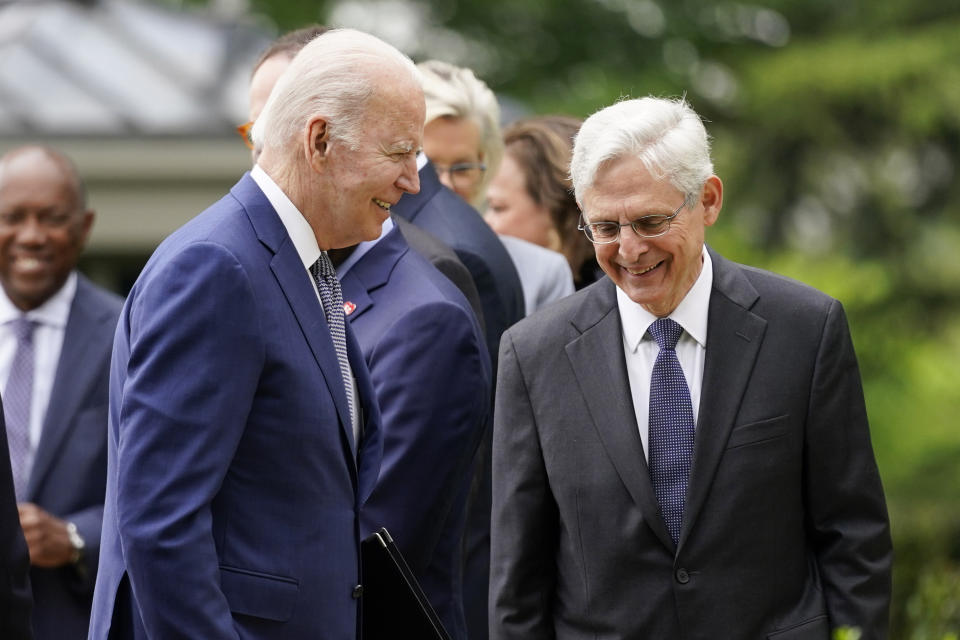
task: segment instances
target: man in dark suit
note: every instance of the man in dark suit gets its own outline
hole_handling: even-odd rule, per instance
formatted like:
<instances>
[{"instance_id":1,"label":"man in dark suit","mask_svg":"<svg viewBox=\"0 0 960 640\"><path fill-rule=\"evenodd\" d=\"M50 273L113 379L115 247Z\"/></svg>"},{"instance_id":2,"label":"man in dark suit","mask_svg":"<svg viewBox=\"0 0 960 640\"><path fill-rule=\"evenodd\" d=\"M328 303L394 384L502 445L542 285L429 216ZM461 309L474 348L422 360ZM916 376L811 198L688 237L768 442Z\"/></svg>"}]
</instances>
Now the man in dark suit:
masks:
<instances>
[{"instance_id":1,"label":"man in dark suit","mask_svg":"<svg viewBox=\"0 0 960 640\"><path fill-rule=\"evenodd\" d=\"M570 170L587 234L608 277L515 326L503 336L496 405L490 622L492 638L619 638L828 640L837 626L859 627L865 640L886 638L890 590L891 546L884 498L872 451L856 360L841 303L798 282L728 261L704 246L704 229L716 222L722 203L722 183L713 173L706 132L698 116L683 102L650 98L620 102L591 116L578 134Z\"/></svg>"},{"instance_id":2,"label":"man in dark suit","mask_svg":"<svg viewBox=\"0 0 960 640\"><path fill-rule=\"evenodd\" d=\"M43 146L25 146L8 152L0 161L0 370L4 375L19 506L20 520L31 555L34 601L33 628L37 639L86 638L97 566L105 488L108 376L113 335L122 299L94 285L74 270L95 216L87 206L84 186L73 164L60 152ZM24 334L17 333L24 322L29 328Z\"/></svg>"},{"instance_id":3,"label":"man in dark suit","mask_svg":"<svg viewBox=\"0 0 960 640\"><path fill-rule=\"evenodd\" d=\"M132 291L120 320L112 367L110 453L103 545L90 637L282 638L352 640L358 636L359 510L377 480L381 449L379 414L362 354L345 320L340 289L326 251L378 237L391 205L405 192L418 191L415 157L422 135L424 104L411 61L378 39L356 31L336 29L304 46L281 76L252 132L261 150L257 166L221 200L171 236L155 252Z\"/></svg>"},{"instance_id":4,"label":"man in dark suit","mask_svg":"<svg viewBox=\"0 0 960 640\"><path fill-rule=\"evenodd\" d=\"M383 417L384 456L378 483L362 509L361 530L368 533L386 525L452 639L467 640L461 589L461 548L472 463L490 411L491 367L480 327L462 294L418 254L412 251L395 227L374 243L362 243L339 267L349 319L366 358Z\"/></svg>"},{"instance_id":5,"label":"man in dark suit","mask_svg":"<svg viewBox=\"0 0 960 640\"><path fill-rule=\"evenodd\" d=\"M6 430L2 410L0 410L0 637L12 640L30 640L33 636L31 629L31 610L32 600L29 577L29 555L19 522L7 443Z\"/></svg>"},{"instance_id":6,"label":"man in dark suit","mask_svg":"<svg viewBox=\"0 0 960 640\"><path fill-rule=\"evenodd\" d=\"M451 190L443 185L428 158L421 154L418 160L421 189L419 193L404 196L393 209L396 214L433 235L452 248L470 272L479 293L485 327L487 345L495 372L500 338L505 329L524 317L525 307L520 280L512 260L501 242L475 209ZM475 462L464 544L464 597L471 637L481 640L487 636L482 616L472 615L470 611L485 610L489 568L490 500L490 453L492 434L488 428Z\"/></svg>"},{"instance_id":7,"label":"man in dark suit","mask_svg":"<svg viewBox=\"0 0 960 640\"><path fill-rule=\"evenodd\" d=\"M492 372L480 325L464 295L408 245L409 238L425 238L429 235L401 218L391 217L383 226L379 239L330 252L341 282L346 315L356 335L369 371L382 416L384 452L378 483L361 511L361 535L367 535L386 525L452 639L467 640L461 590L461 545L472 461L488 417ZM314 27L285 34L266 51L251 80L250 113L253 122L259 116L270 93L269 77L283 71L297 52L316 35ZM467 273L449 248L426 245L435 259L449 260Z\"/></svg>"}]
</instances>

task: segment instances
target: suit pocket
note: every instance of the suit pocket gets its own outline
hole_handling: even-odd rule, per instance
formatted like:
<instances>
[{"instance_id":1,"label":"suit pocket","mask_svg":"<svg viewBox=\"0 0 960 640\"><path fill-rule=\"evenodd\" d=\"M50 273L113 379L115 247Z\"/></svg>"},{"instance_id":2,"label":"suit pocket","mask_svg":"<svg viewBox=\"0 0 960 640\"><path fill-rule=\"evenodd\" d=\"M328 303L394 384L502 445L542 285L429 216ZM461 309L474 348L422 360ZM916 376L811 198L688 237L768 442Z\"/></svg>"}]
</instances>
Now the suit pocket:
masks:
<instances>
[{"instance_id":1,"label":"suit pocket","mask_svg":"<svg viewBox=\"0 0 960 640\"><path fill-rule=\"evenodd\" d=\"M774 439L782 436L788 432L789 426L789 414L776 417L736 427L732 430L728 441L727 449L731 449Z\"/></svg>"},{"instance_id":2,"label":"suit pocket","mask_svg":"<svg viewBox=\"0 0 960 640\"><path fill-rule=\"evenodd\" d=\"M220 566L221 588L233 613L251 616L279 622L284 622L290 619L296 605L299 588L299 582L292 578L268 574L230 567Z\"/></svg>"},{"instance_id":3,"label":"suit pocket","mask_svg":"<svg viewBox=\"0 0 960 640\"><path fill-rule=\"evenodd\" d=\"M821 615L817 617L784 630L776 631L767 635L767 640L829 640L830 636L830 632L827 615Z\"/></svg>"}]
</instances>

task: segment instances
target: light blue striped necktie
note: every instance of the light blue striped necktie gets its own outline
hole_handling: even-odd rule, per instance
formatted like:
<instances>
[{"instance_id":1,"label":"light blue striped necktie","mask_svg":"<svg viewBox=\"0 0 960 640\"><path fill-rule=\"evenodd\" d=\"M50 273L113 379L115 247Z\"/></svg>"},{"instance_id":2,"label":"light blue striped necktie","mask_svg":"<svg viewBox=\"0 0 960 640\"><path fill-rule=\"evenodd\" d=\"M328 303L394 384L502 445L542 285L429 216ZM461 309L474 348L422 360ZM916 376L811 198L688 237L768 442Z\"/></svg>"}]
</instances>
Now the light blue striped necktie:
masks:
<instances>
[{"instance_id":1,"label":"light blue striped necktie","mask_svg":"<svg viewBox=\"0 0 960 640\"><path fill-rule=\"evenodd\" d=\"M17 340L17 345L3 397L3 404L15 491L18 501L24 501L27 489L30 452L30 424L34 375L34 352L33 335L36 323L21 314L11 325Z\"/></svg>"}]
</instances>

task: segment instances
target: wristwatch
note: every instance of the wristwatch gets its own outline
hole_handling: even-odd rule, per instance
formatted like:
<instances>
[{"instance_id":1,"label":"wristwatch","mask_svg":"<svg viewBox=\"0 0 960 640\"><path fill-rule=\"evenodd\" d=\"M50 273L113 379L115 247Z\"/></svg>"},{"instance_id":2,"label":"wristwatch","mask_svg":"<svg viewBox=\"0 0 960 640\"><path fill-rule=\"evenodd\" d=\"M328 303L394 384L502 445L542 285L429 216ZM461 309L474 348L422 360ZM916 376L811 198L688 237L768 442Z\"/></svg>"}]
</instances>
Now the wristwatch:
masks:
<instances>
[{"instance_id":1,"label":"wristwatch","mask_svg":"<svg viewBox=\"0 0 960 640\"><path fill-rule=\"evenodd\" d=\"M66 528L70 544L73 550L71 558L71 564L78 564L83 556L85 541L80 535L76 526L73 522L67 522Z\"/></svg>"}]
</instances>

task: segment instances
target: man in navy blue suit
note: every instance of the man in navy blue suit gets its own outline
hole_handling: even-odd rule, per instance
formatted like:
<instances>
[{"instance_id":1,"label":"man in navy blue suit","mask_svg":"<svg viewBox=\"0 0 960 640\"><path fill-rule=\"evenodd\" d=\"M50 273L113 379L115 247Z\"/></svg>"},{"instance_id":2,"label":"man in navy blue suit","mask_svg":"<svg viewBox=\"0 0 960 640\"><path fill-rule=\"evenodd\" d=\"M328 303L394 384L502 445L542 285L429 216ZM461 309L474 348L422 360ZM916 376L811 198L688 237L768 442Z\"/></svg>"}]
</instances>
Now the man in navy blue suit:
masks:
<instances>
[{"instance_id":1,"label":"man in navy blue suit","mask_svg":"<svg viewBox=\"0 0 960 640\"><path fill-rule=\"evenodd\" d=\"M453 639L467 640L461 585L462 544L472 463L490 411L491 367L479 325L463 295L422 257L411 250L397 228L389 229L377 242L361 244L340 266L346 309L365 356L382 413L385 453L377 486L364 505L361 522L365 533L386 525Z\"/></svg>"},{"instance_id":2,"label":"man in navy blue suit","mask_svg":"<svg viewBox=\"0 0 960 640\"><path fill-rule=\"evenodd\" d=\"M356 334L369 370L382 415L384 455L378 482L361 512L361 530L365 535L386 525L452 639L467 640L461 585L462 538L472 462L488 416L492 369L480 325L463 293L407 244L407 232L392 219L385 221L380 239L330 252L341 281L346 315ZM251 79L250 120L256 121L272 88L272 79L284 70L298 50L317 35L315 26L286 34L267 50Z\"/></svg>"},{"instance_id":3,"label":"man in navy blue suit","mask_svg":"<svg viewBox=\"0 0 960 640\"><path fill-rule=\"evenodd\" d=\"M111 384L110 457L103 543L90 637L354 639L358 634L360 508L376 482L382 445L379 413L360 349L344 318L341 294L325 251L377 238L392 204L419 187L414 156L421 141L425 106L411 60L376 38L353 30L333 30L315 39L298 54L278 82L252 131L260 153L257 166L217 203L167 239L154 254L131 293L118 327Z\"/></svg>"},{"instance_id":4,"label":"man in navy blue suit","mask_svg":"<svg viewBox=\"0 0 960 640\"><path fill-rule=\"evenodd\" d=\"M65 640L86 638L98 558L106 478L107 452L106 446L108 379L113 336L122 300L92 283L74 270L95 216L86 203L85 188L73 163L60 152L44 146L30 145L9 151L0 161L0 376L7 398L20 521L31 554L31 580L34 596L33 631L38 640ZM21 345L16 328L26 322L30 328L27 340L32 357L18 361ZM15 397L31 404L19 409Z\"/></svg>"},{"instance_id":5,"label":"man in navy blue suit","mask_svg":"<svg viewBox=\"0 0 960 640\"><path fill-rule=\"evenodd\" d=\"M421 188L419 193L405 195L393 209L396 214L432 234L451 247L470 272L479 293L485 325L486 340L495 373L500 336L510 326L524 317L525 306L521 284L512 260L500 240L475 209L458 195L441 183L436 171L425 155L421 154L418 161ZM491 485L490 466L492 430L488 427L475 462L464 544L464 594L471 637L481 640L487 637L486 622L489 557Z\"/></svg>"}]
</instances>

